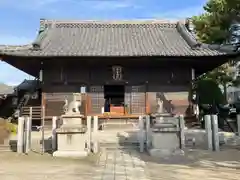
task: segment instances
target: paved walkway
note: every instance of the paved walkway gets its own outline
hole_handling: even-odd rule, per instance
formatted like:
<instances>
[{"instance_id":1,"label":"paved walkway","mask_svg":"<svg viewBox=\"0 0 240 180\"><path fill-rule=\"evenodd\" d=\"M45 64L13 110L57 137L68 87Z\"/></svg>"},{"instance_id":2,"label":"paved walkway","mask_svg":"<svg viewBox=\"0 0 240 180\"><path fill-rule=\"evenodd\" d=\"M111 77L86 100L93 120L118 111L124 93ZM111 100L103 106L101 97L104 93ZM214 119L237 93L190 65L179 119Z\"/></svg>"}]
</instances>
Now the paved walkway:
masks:
<instances>
[{"instance_id":1,"label":"paved walkway","mask_svg":"<svg viewBox=\"0 0 240 180\"><path fill-rule=\"evenodd\" d=\"M101 154L99 162L98 167L96 170L96 174L94 178L92 179L97 180L149 180L145 172L145 162L140 159L140 158L136 157L134 150L128 149L120 150L122 149L117 149L113 150L107 150ZM134 152L134 157L133 155Z\"/></svg>"}]
</instances>

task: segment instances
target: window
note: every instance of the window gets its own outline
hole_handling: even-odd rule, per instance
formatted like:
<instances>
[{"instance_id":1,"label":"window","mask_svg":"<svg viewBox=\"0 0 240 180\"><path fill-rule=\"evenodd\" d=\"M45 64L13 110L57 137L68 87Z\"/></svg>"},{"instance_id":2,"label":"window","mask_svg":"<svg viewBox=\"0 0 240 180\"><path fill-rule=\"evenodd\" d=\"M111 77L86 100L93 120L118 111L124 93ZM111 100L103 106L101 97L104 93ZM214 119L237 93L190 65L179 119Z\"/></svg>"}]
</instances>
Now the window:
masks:
<instances>
[{"instance_id":1,"label":"window","mask_svg":"<svg viewBox=\"0 0 240 180\"><path fill-rule=\"evenodd\" d=\"M81 86L80 89L80 93L86 93L86 86Z\"/></svg>"}]
</instances>

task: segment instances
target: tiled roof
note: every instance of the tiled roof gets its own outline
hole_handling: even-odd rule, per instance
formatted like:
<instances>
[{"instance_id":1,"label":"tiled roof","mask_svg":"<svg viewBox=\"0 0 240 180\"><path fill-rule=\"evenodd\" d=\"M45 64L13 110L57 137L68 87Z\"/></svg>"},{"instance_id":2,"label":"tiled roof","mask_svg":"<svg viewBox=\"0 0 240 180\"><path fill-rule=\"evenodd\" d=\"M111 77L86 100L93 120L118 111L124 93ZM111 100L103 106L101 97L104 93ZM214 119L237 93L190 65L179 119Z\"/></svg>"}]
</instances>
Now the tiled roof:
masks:
<instances>
[{"instance_id":1,"label":"tiled roof","mask_svg":"<svg viewBox=\"0 0 240 180\"><path fill-rule=\"evenodd\" d=\"M226 54L226 51L220 51L221 48L216 48L206 45L202 45L196 41L194 37L189 33L184 24L173 22L152 21L118 22L76 21L65 21L42 20L39 34L35 42L31 46L12 47L10 46L0 47L0 54L26 56L214 56Z\"/></svg>"}]
</instances>

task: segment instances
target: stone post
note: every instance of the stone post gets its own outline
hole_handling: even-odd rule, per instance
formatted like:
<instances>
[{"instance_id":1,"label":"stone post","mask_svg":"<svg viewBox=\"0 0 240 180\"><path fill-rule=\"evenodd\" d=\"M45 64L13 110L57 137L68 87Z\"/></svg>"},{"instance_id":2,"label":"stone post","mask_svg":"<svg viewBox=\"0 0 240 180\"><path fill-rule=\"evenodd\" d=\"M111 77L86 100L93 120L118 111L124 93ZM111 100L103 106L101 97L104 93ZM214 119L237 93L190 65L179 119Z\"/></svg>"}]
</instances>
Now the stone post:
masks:
<instances>
[{"instance_id":1,"label":"stone post","mask_svg":"<svg viewBox=\"0 0 240 180\"><path fill-rule=\"evenodd\" d=\"M94 123L93 127L94 125L93 130L95 132L93 133L98 132L98 124L99 126L98 120L98 116L94 116Z\"/></svg>"},{"instance_id":2,"label":"stone post","mask_svg":"<svg viewBox=\"0 0 240 180\"><path fill-rule=\"evenodd\" d=\"M181 115L179 117L179 123L180 137L180 149L184 149L185 147L185 124L184 117L185 116Z\"/></svg>"},{"instance_id":3,"label":"stone post","mask_svg":"<svg viewBox=\"0 0 240 180\"><path fill-rule=\"evenodd\" d=\"M144 152L144 133L145 135L144 128L144 121L143 116L139 116L139 140L140 152Z\"/></svg>"},{"instance_id":4,"label":"stone post","mask_svg":"<svg viewBox=\"0 0 240 180\"><path fill-rule=\"evenodd\" d=\"M41 128L42 138L41 137L42 141L42 152L40 153L44 154L45 152L45 139L44 134L45 136L45 130L44 132L45 128L44 130L45 126L45 106L43 106L42 109L42 115L41 119L42 117L41 121L42 120L41 124Z\"/></svg>"},{"instance_id":5,"label":"stone post","mask_svg":"<svg viewBox=\"0 0 240 180\"><path fill-rule=\"evenodd\" d=\"M213 150L215 151L219 151L220 149L219 145L219 141L218 126L218 116L216 115L211 115L212 131L213 146Z\"/></svg>"},{"instance_id":6,"label":"stone post","mask_svg":"<svg viewBox=\"0 0 240 180\"><path fill-rule=\"evenodd\" d=\"M92 136L91 138L92 134L91 123L92 117L91 116L87 116L87 151L90 152L91 152L91 146Z\"/></svg>"},{"instance_id":7,"label":"stone post","mask_svg":"<svg viewBox=\"0 0 240 180\"><path fill-rule=\"evenodd\" d=\"M25 135L25 153L28 154L30 150L31 146L31 123L32 125L30 117L26 117L24 118L25 120L25 130L26 128Z\"/></svg>"},{"instance_id":8,"label":"stone post","mask_svg":"<svg viewBox=\"0 0 240 180\"><path fill-rule=\"evenodd\" d=\"M58 118L55 116L53 116L52 119L52 151L56 151L57 149L57 135L56 131L57 127L57 122Z\"/></svg>"},{"instance_id":9,"label":"stone post","mask_svg":"<svg viewBox=\"0 0 240 180\"><path fill-rule=\"evenodd\" d=\"M31 106L29 110L30 110L29 113L30 111L29 115L30 121L29 128L30 132L29 137L30 141L29 139L29 146L31 150L31 143L32 135L31 137L32 133L31 134L32 130L32 117L33 109Z\"/></svg>"},{"instance_id":10,"label":"stone post","mask_svg":"<svg viewBox=\"0 0 240 180\"><path fill-rule=\"evenodd\" d=\"M95 136L92 137L93 141L93 153L98 153L99 151L98 135L97 132L98 134L98 129L99 125L98 116L94 116L93 121L94 119L94 122L93 127L94 125L93 130L93 135Z\"/></svg>"},{"instance_id":11,"label":"stone post","mask_svg":"<svg viewBox=\"0 0 240 180\"><path fill-rule=\"evenodd\" d=\"M148 115L146 115L146 149L148 150L150 146L151 138L150 139L151 135L150 122L150 116Z\"/></svg>"},{"instance_id":12,"label":"stone post","mask_svg":"<svg viewBox=\"0 0 240 180\"><path fill-rule=\"evenodd\" d=\"M17 140L17 152L19 153L23 153L24 151L24 117L19 117L18 120L18 125Z\"/></svg>"},{"instance_id":13,"label":"stone post","mask_svg":"<svg viewBox=\"0 0 240 180\"><path fill-rule=\"evenodd\" d=\"M206 115L204 116L205 126L206 134L207 138L208 150L213 150L213 147L212 144L213 146L212 141L212 134L211 121L211 117L210 115Z\"/></svg>"},{"instance_id":14,"label":"stone post","mask_svg":"<svg viewBox=\"0 0 240 180\"><path fill-rule=\"evenodd\" d=\"M240 136L240 114L237 114L237 128L238 136Z\"/></svg>"}]
</instances>

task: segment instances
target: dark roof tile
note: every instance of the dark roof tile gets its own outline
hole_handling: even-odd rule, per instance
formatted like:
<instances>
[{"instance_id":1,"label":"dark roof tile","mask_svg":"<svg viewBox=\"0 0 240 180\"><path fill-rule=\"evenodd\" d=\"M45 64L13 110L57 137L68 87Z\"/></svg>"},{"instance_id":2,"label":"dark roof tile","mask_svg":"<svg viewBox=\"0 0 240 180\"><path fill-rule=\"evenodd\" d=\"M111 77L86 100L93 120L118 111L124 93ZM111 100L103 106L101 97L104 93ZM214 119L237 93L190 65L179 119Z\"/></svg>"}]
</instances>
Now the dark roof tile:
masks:
<instances>
[{"instance_id":1,"label":"dark roof tile","mask_svg":"<svg viewBox=\"0 0 240 180\"><path fill-rule=\"evenodd\" d=\"M192 36L185 30L185 26L178 23L163 22L159 21L147 22L131 22L117 23L115 22L111 23L90 21L82 22L69 22L44 20L46 28L43 35L40 33L36 41L40 48L34 48L36 46L11 49L7 48L0 49L3 54L7 54L25 56L213 56L225 54L225 52L221 52L217 50L212 49L207 46L201 47L201 44L196 44Z\"/></svg>"}]
</instances>

